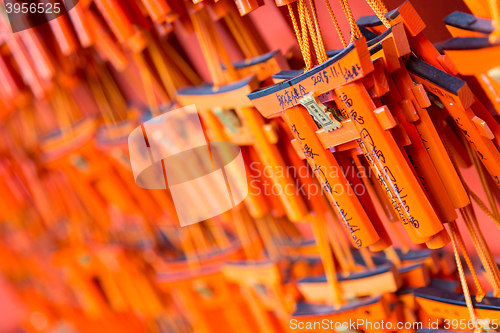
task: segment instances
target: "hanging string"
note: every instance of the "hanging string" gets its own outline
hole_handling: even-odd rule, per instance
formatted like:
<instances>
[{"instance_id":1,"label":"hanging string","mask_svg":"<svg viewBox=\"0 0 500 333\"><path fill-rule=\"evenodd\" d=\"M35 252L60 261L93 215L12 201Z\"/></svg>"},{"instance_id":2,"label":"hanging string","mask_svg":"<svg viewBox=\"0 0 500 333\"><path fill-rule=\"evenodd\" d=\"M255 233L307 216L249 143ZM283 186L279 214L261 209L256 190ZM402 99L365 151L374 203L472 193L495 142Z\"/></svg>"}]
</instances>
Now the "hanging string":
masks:
<instances>
[{"instance_id":1,"label":"hanging string","mask_svg":"<svg viewBox=\"0 0 500 333\"><path fill-rule=\"evenodd\" d=\"M307 0L297 0L297 9L299 14L300 26L300 30L291 4L287 5L289 11L293 26L306 66L305 71L309 70L314 66L309 43L309 37L311 39L318 64L324 63L328 58L318 19L314 0L310 0L310 13L306 1ZM346 45L335 17L328 2L327 4L330 14L335 24L344 47L347 46Z\"/></svg>"},{"instance_id":2,"label":"hanging string","mask_svg":"<svg viewBox=\"0 0 500 333\"><path fill-rule=\"evenodd\" d=\"M490 210L484 202L473 192L465 181L456 162L452 151L449 143L446 137L442 136L441 138L443 142L445 149L450 157L450 159L463 185L467 192L472 198L484 213L493 221L500 231L500 221Z\"/></svg>"},{"instance_id":3,"label":"hanging string","mask_svg":"<svg viewBox=\"0 0 500 333\"><path fill-rule=\"evenodd\" d=\"M391 26L390 22L388 20L385 16L385 14L387 10L383 4L381 5L381 1L377 0L367 0L367 2L374 12L384 25L386 28L390 28Z\"/></svg>"},{"instance_id":4,"label":"hanging string","mask_svg":"<svg viewBox=\"0 0 500 333\"><path fill-rule=\"evenodd\" d=\"M321 36L318 35L317 30L316 22L313 21L315 20L311 20L311 15L308 9L307 5L308 4L304 2L304 6L307 19L307 24L309 32L312 42L316 57L317 63L322 63L323 57L323 53L321 43ZM324 45L323 48L324 50ZM326 50L325 53L326 55Z\"/></svg>"},{"instance_id":5,"label":"hanging string","mask_svg":"<svg viewBox=\"0 0 500 333\"><path fill-rule=\"evenodd\" d=\"M299 14L299 18L301 30L301 34L303 57L306 65L305 70L306 71L310 70L313 66L313 62L310 47L306 19L304 4L305 0L298 0L297 9Z\"/></svg>"},{"instance_id":6,"label":"hanging string","mask_svg":"<svg viewBox=\"0 0 500 333\"><path fill-rule=\"evenodd\" d=\"M345 38L341 30L340 26L332 9L330 4L329 0L325 0L325 3L326 5L331 18L337 31L337 33L341 41L343 48L346 48L347 46L347 42L346 44Z\"/></svg>"},{"instance_id":7,"label":"hanging string","mask_svg":"<svg viewBox=\"0 0 500 333\"><path fill-rule=\"evenodd\" d=\"M203 53L214 83L214 89L217 89L221 85L229 81L234 81L239 78L237 73L233 66L222 42L211 19L206 10L200 10L191 15L194 29L197 34L198 39L202 48ZM222 70L221 61L225 66L225 72Z\"/></svg>"},{"instance_id":8,"label":"hanging string","mask_svg":"<svg viewBox=\"0 0 500 333\"><path fill-rule=\"evenodd\" d=\"M314 3L315 0L309 0L314 25L315 29L314 34L316 36L317 40L318 48L317 50L315 49L319 64L323 63L328 60L325 47L322 36L321 30L320 28L316 10Z\"/></svg>"},{"instance_id":9,"label":"hanging string","mask_svg":"<svg viewBox=\"0 0 500 333\"><path fill-rule=\"evenodd\" d=\"M300 31L295 16L292 5L291 3L288 3L287 6L294 30L300 49L301 47L301 52L303 47L302 45L303 43Z\"/></svg>"},{"instance_id":10,"label":"hanging string","mask_svg":"<svg viewBox=\"0 0 500 333\"><path fill-rule=\"evenodd\" d=\"M461 138L466 148L468 154L471 160L472 161L481 181L482 186L485 193L490 206L492 215L494 216L495 220L499 221L500 219L495 199L494 199L492 191L487 181L486 177L487 177L483 166L478 157L476 153L471 146L467 141L463 135Z\"/></svg>"},{"instance_id":11,"label":"hanging string","mask_svg":"<svg viewBox=\"0 0 500 333\"><path fill-rule=\"evenodd\" d=\"M494 289L495 296L500 295L500 272L492 254L490 249L487 244L483 234L480 228L472 205L469 205L464 208L464 220L471 236L473 238L473 242L477 243L476 248L481 259L482 264L492 285Z\"/></svg>"},{"instance_id":12,"label":"hanging string","mask_svg":"<svg viewBox=\"0 0 500 333\"><path fill-rule=\"evenodd\" d=\"M295 33L301 52L303 58L306 66L305 71L309 70L312 66L312 61L309 49L309 45L307 43L307 48L304 44L304 41L302 37L302 35L297 22L295 16L293 9L292 4L289 3L287 6L289 11L293 26Z\"/></svg>"},{"instance_id":13,"label":"hanging string","mask_svg":"<svg viewBox=\"0 0 500 333\"><path fill-rule=\"evenodd\" d=\"M465 211L462 215L471 235L472 240L477 239L474 243L486 272L490 283L492 284L496 296L500 295L500 272L489 247L488 247L478 223L476 215L471 204L465 207ZM465 181L455 160L445 136L443 141L445 148L448 153L456 171L464 187L469 195L496 225L500 231L500 221L497 216L497 214L491 212L486 205L470 188ZM470 157L477 169L482 181L485 175L480 175L483 171L481 165L476 165L479 162L472 149L464 139L464 143ZM489 193L489 187L485 180L481 182L485 189L485 193ZM492 196L490 203L491 206L496 208L496 204ZM477 231L474 230L470 224L471 219Z\"/></svg>"},{"instance_id":14,"label":"hanging string","mask_svg":"<svg viewBox=\"0 0 500 333\"><path fill-rule=\"evenodd\" d=\"M382 10L383 14L386 14L388 10L383 1L384 0L376 0L377 3L380 9Z\"/></svg>"},{"instance_id":15,"label":"hanging string","mask_svg":"<svg viewBox=\"0 0 500 333\"><path fill-rule=\"evenodd\" d=\"M90 69L90 73L87 72L86 79L87 77L88 84L95 99L99 107L99 97L101 101L108 105L104 107L109 115L113 118L113 122L125 120L127 117L127 105L123 96L117 86L115 80L109 71L105 64L100 64L96 62L92 55L87 53L89 59L85 65ZM95 91L95 88L100 89L100 93ZM100 106L99 108L102 114L104 112ZM102 101L102 96L105 100Z\"/></svg>"},{"instance_id":16,"label":"hanging string","mask_svg":"<svg viewBox=\"0 0 500 333\"><path fill-rule=\"evenodd\" d=\"M470 188L466 183L465 187L468 193L473 199L483 212L495 223L499 230L500 230L500 220L491 212L487 206Z\"/></svg>"},{"instance_id":17,"label":"hanging string","mask_svg":"<svg viewBox=\"0 0 500 333\"><path fill-rule=\"evenodd\" d=\"M491 263L489 259L489 253L485 255L485 248L481 244L478 236L472 224L471 220L471 216L469 215L469 211L464 208L463 207L460 211L470 235L473 242L474 247L479 255L481 262L487 275L489 281L492 285L496 294L499 289L498 280L498 276L495 276L492 270Z\"/></svg>"},{"instance_id":18,"label":"hanging string","mask_svg":"<svg viewBox=\"0 0 500 333\"><path fill-rule=\"evenodd\" d=\"M500 231L500 220L496 217L494 213L491 212L489 208L470 188L465 182L464 186L467 192L472 198L480 208L495 224ZM460 173L459 176L461 176Z\"/></svg>"},{"instance_id":19,"label":"hanging string","mask_svg":"<svg viewBox=\"0 0 500 333\"><path fill-rule=\"evenodd\" d=\"M350 44L356 39L360 38L362 35L360 30L352 13L352 11L348 2L348 0L339 0L343 10L349 22L350 27L351 37L349 44Z\"/></svg>"},{"instance_id":20,"label":"hanging string","mask_svg":"<svg viewBox=\"0 0 500 333\"><path fill-rule=\"evenodd\" d=\"M390 223L393 230L399 240L401 244L401 249L404 254L408 253L410 248L407 241L406 237L403 236L395 223ZM390 260L397 266L401 265L401 261L398 255L393 246L391 246L384 250L386 257ZM363 177L362 180L370 196L375 198L377 195L373 186L369 179L367 177ZM360 160L358 156L354 155L352 158L357 170L361 169L362 171L364 167L363 167ZM379 200L373 200L376 207L376 210L382 212L383 209Z\"/></svg>"},{"instance_id":21,"label":"hanging string","mask_svg":"<svg viewBox=\"0 0 500 333\"><path fill-rule=\"evenodd\" d=\"M490 282L495 290L495 294L500 294L500 272L492 254L485 240L481 230L471 203L460 211L461 213L471 236L474 245L479 255ZM464 187L468 193L478 205L495 223L500 230L500 222L482 201L469 187L465 181L456 162L452 152L449 146L448 140L443 136L442 138L445 149L449 155L452 163ZM474 160L473 152L470 159ZM476 229L472 228L472 223L473 223ZM470 149L471 148L466 145L466 149Z\"/></svg>"},{"instance_id":22,"label":"hanging string","mask_svg":"<svg viewBox=\"0 0 500 333\"><path fill-rule=\"evenodd\" d=\"M216 70L217 74L217 80L220 82L217 84L213 84L217 87L227 82L220 64L219 57L217 50L212 37L211 32L208 26L211 21L209 17L208 21L204 11L202 10L199 15L204 43L205 43L208 50L208 58L206 61L211 63L212 67Z\"/></svg>"},{"instance_id":23,"label":"hanging string","mask_svg":"<svg viewBox=\"0 0 500 333\"><path fill-rule=\"evenodd\" d=\"M455 239L457 240L459 245L461 249L465 260L473 278L477 291L476 297L476 301L481 302L484 297L486 293L480 282L474 267L471 260L470 255L465 245L465 243L456 223L455 221L449 223L451 224L453 230Z\"/></svg>"},{"instance_id":24,"label":"hanging string","mask_svg":"<svg viewBox=\"0 0 500 333\"><path fill-rule=\"evenodd\" d=\"M185 79L181 82L177 82L178 86L194 85L198 85L202 83L201 78L178 52L168 41L164 41L158 45L163 49L163 55L167 57L167 61L172 61L176 65L175 70Z\"/></svg>"},{"instance_id":25,"label":"hanging string","mask_svg":"<svg viewBox=\"0 0 500 333\"><path fill-rule=\"evenodd\" d=\"M453 249L458 271L459 271L460 280L468 310L470 318L472 322L476 323L476 317L473 306L469 290L462 265L459 254L456 237L457 226L455 221L449 223L449 230L451 237Z\"/></svg>"}]
</instances>

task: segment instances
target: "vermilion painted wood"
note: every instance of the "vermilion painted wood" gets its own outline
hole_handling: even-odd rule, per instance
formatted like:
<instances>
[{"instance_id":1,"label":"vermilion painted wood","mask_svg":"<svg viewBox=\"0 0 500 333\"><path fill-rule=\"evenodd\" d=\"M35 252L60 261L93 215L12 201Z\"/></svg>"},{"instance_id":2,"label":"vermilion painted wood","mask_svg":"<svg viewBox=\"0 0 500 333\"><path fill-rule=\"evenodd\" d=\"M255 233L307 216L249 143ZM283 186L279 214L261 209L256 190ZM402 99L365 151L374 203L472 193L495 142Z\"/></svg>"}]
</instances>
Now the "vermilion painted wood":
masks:
<instances>
[{"instance_id":1,"label":"vermilion painted wood","mask_svg":"<svg viewBox=\"0 0 500 333\"><path fill-rule=\"evenodd\" d=\"M408 138L413 140L414 145L406 145L408 151L413 151L414 159L412 160L407 159L407 164L414 164L414 167L433 179L429 181L432 184L428 190L430 195L436 199L439 193L444 189L436 172L433 168L423 167L425 165L432 165L426 152L426 150L417 132L406 120L406 116L401 111L400 106L389 97L391 95L395 97L399 100L401 99L394 84L390 78L386 78L382 69L381 74L375 79L376 69L373 74L374 78L373 82L386 82L387 87L381 93L377 93L376 90L372 92L372 97L381 96L383 100L389 98L388 104L393 111L398 115L399 122L402 123L407 133L412 135ZM368 43L372 59L377 59L377 57L383 57L385 66L387 71L392 72L401 67L401 64L391 64L388 60L390 59L389 54L393 54L392 56L393 62L400 62L399 58L409 53L410 49L402 23L397 23L379 36L369 41ZM443 203L443 207L436 207L445 221L451 221L457 218L450 201L442 200L437 200ZM442 231L439 236L435 237L433 241L426 244L432 248L439 248L447 244L451 240L447 236L446 231ZM412 121L416 121L418 117L415 115L407 114ZM418 172L414 174L421 179L426 179L421 177ZM386 113L376 113L376 115L382 115ZM378 117L379 123L382 119ZM421 149L415 150L418 146ZM397 41L396 43L390 41Z\"/></svg>"},{"instance_id":2,"label":"vermilion painted wood","mask_svg":"<svg viewBox=\"0 0 500 333\"><path fill-rule=\"evenodd\" d=\"M497 186L500 186L500 153L491 140L493 137L479 131L474 120L476 116L471 108L476 101L472 93L465 82L446 73L442 72L435 68L427 67L427 69L431 70L440 75L441 79L436 76L435 83L432 79L424 77L423 73L420 69L416 74L417 68L412 65L413 64L421 64L418 59L414 59L410 65L407 65L414 80L423 85L428 90L434 93L441 101L462 131L465 136L480 158L481 161L495 180Z\"/></svg>"},{"instance_id":3,"label":"vermilion painted wood","mask_svg":"<svg viewBox=\"0 0 500 333\"><path fill-rule=\"evenodd\" d=\"M382 101L391 109L393 114L402 125L412 142L412 145L407 146L405 149L417 175L425 189L425 190L443 222L451 222L458 218L454 207L446 192L445 188L437 171L436 170L424 144L416 128L416 126L409 122L398 103L402 100L396 85L391 78L387 78L390 86L390 92L382 97Z\"/></svg>"},{"instance_id":4,"label":"vermilion painted wood","mask_svg":"<svg viewBox=\"0 0 500 333\"><path fill-rule=\"evenodd\" d=\"M238 330L237 325L243 325L243 332L253 332L258 329L255 319L242 294L237 286L227 280L221 270L225 260L237 260L242 258L241 246L233 243L233 246L219 253L213 259L210 255L205 259L201 258L199 268L190 270L185 260L180 270L173 271L170 269L158 275L156 279L162 290L171 293L175 291L176 297L180 297L186 310L191 312L193 316L192 325L202 332L219 332L229 327ZM231 308L226 306L232 304Z\"/></svg>"},{"instance_id":5,"label":"vermilion painted wood","mask_svg":"<svg viewBox=\"0 0 500 333\"><path fill-rule=\"evenodd\" d=\"M246 95L259 86L255 75L232 84L232 86L220 87L216 90L208 94L202 93L197 93L197 90L185 89L180 90L178 96L178 100L181 105L186 105L195 104L200 113L205 123L208 124L210 129L208 133L211 141L226 141L226 137L231 136L226 134L230 131L224 129L212 110L216 108L231 109L235 109L239 115L243 123L242 132L246 132L248 140L245 144L253 144L262 162L274 170L286 170L286 166L280 154L275 145L271 144L264 131L264 120L257 115ZM272 172L271 177L273 184L277 184L283 189L291 189L291 192L285 191L280 191L279 197L291 221L299 221L304 219L308 213L303 199L296 194L295 185L292 180L284 175L280 176L278 172ZM290 196L286 193L292 193Z\"/></svg>"},{"instance_id":6,"label":"vermilion painted wood","mask_svg":"<svg viewBox=\"0 0 500 333\"><path fill-rule=\"evenodd\" d=\"M288 124L297 140L301 142L302 147L310 165L318 178L332 207L340 214L341 220L349 233L352 244L357 248L370 246L380 239L364 210L356 197L346 195L348 190L354 193L345 176L341 173L337 173L338 177L334 178L331 175L332 170L340 170L340 166L331 153L325 152L313 130L316 126L308 112L301 107L293 107L284 111L283 116L284 120Z\"/></svg>"},{"instance_id":7,"label":"vermilion painted wood","mask_svg":"<svg viewBox=\"0 0 500 333\"><path fill-rule=\"evenodd\" d=\"M428 200L423 190L411 171L399 149L388 133L381 128L373 113L375 106L361 83L356 82L337 88L335 92L343 103L347 114L356 113L359 119L354 123L360 134L365 153L372 162L379 170L384 170L383 181L392 189L397 192L395 197L403 224L407 230L410 229L420 237L431 237L443 229L442 225L432 206ZM402 194L403 189L409 192ZM404 162L399 164L395 161Z\"/></svg>"},{"instance_id":8,"label":"vermilion painted wood","mask_svg":"<svg viewBox=\"0 0 500 333\"><path fill-rule=\"evenodd\" d=\"M68 136L68 133L57 133L42 143L42 160L49 169L62 169L67 175L71 183L87 206L95 215L98 222L105 228L110 225L109 205L112 204L125 214L142 214L139 206L124 184L110 164L104 164L99 162L106 158L102 153L96 149L92 138L95 128L95 124L92 118L88 117L72 127L74 136Z\"/></svg>"},{"instance_id":9,"label":"vermilion painted wood","mask_svg":"<svg viewBox=\"0 0 500 333\"><path fill-rule=\"evenodd\" d=\"M454 75L459 73L449 58L443 57L429 41L422 32L424 24L409 2L407 1L396 10L393 11L388 15L392 24L404 22L405 26L413 37L409 39L411 45L416 56L420 57L431 65ZM498 124L480 103L472 93L467 96L461 96L464 98L468 98L468 102L473 100L476 104L473 108L475 114L483 119L494 132L500 131L500 127ZM379 20L370 28L381 32L386 29ZM496 135L493 139L497 140Z\"/></svg>"},{"instance_id":10,"label":"vermilion painted wood","mask_svg":"<svg viewBox=\"0 0 500 333\"><path fill-rule=\"evenodd\" d=\"M293 86L291 92L287 92L291 96L287 98L287 93L285 82L276 85L271 88L263 89L260 91L255 92L249 96L257 107L261 110L270 110L275 109L280 107L284 109L294 104L294 100L298 99L301 95L305 94L306 90L305 86L307 86L307 81L296 79L290 82L298 82L289 84ZM264 98L262 97L266 96L267 91L272 92L276 94L276 96L280 96L279 93L277 95L275 91L279 91L279 87L283 84L283 95L282 99L277 99L280 103L276 106L273 107L273 104L263 104ZM444 230L438 219L435 215L433 219L423 219L427 221L434 219L434 223L435 227L428 230L426 235L423 235L428 237L437 233L441 230ZM424 193L417 182L415 181L416 188L418 188L422 194L423 198L429 207L428 213L435 214L429 202L426 198ZM327 61L327 63L323 64L321 68L329 66ZM309 75L307 76L312 76L313 81L315 80L313 79L320 80L314 76ZM314 70L314 68L312 73L320 72L320 70ZM266 117L272 116L272 113L268 113ZM323 84L325 84L325 79L322 80ZM268 103L273 103L271 99ZM300 84L304 82L304 86ZM322 93L321 89L318 93ZM302 88L304 90L298 90ZM442 240L445 241L444 237ZM441 237L445 235L441 235Z\"/></svg>"},{"instance_id":11,"label":"vermilion painted wood","mask_svg":"<svg viewBox=\"0 0 500 333\"><path fill-rule=\"evenodd\" d=\"M416 300L423 310L429 314L436 317L450 320L469 317L468 311L463 294L456 293L449 291L428 287L424 287L415 290L415 294ZM500 318L500 305L498 299L499 298L487 297L480 303L476 302L474 297L472 294L472 300L475 312L478 317L490 319L491 324L495 318L497 322Z\"/></svg>"},{"instance_id":12,"label":"vermilion painted wood","mask_svg":"<svg viewBox=\"0 0 500 333\"><path fill-rule=\"evenodd\" d=\"M228 280L238 284L245 289L244 294L252 308L252 311L258 319L260 324L264 327L273 331L272 323L268 318L269 315L275 316L279 322L282 330L286 330L289 326L289 316L294 311L295 303L299 298L299 293L290 288L286 288L280 268L280 263L269 260L263 261L249 261L229 262L225 264L222 270L225 276ZM286 265L288 263L281 263Z\"/></svg>"},{"instance_id":13,"label":"vermilion painted wood","mask_svg":"<svg viewBox=\"0 0 500 333\"><path fill-rule=\"evenodd\" d=\"M132 119L117 124L117 128L111 130L104 126L98 128L95 140L95 145L97 149L105 153L107 157L107 162L112 165L113 170L117 173L120 179L128 189L127 191L132 196L146 216L156 221L160 221L165 209L168 212L169 222L173 224L178 223L177 215L171 198L167 191L155 190L157 191L151 191L144 189L138 187L131 175L132 169L131 169L129 153L127 143L128 136L136 124Z\"/></svg>"},{"instance_id":14,"label":"vermilion painted wood","mask_svg":"<svg viewBox=\"0 0 500 333\"><path fill-rule=\"evenodd\" d=\"M468 195L463 187L450 159L442 141L433 123L429 116L427 109L420 106L411 90L413 82L404 66L392 74L394 81L397 85L399 91L404 99L399 103L407 119L415 124L415 126L422 140L425 144L428 153L455 208L460 208L464 207L470 203ZM430 110L435 109L430 105Z\"/></svg>"},{"instance_id":15,"label":"vermilion painted wood","mask_svg":"<svg viewBox=\"0 0 500 333\"><path fill-rule=\"evenodd\" d=\"M265 3L261 0L234 0L235 3L241 16L247 15L249 13L257 9Z\"/></svg>"},{"instance_id":16,"label":"vermilion painted wood","mask_svg":"<svg viewBox=\"0 0 500 333\"><path fill-rule=\"evenodd\" d=\"M289 91L287 90L288 84L282 83L284 90L279 92L284 94L282 99L278 101L277 107L276 102L271 100L276 97L273 95L267 95L270 97L260 97L261 93L257 91L256 98L250 97L261 113L263 113L266 117L278 115L274 112L265 111L268 110L278 110L287 108L296 104L301 96L297 96L297 95L306 93L308 84L314 85L314 83L319 84L323 84L324 89L326 89L329 78L335 80L333 65L329 67L326 64L322 65L323 72L319 71L319 77L313 76L297 82L295 86L296 91L294 92L293 88ZM321 154L322 158L327 158L323 162L328 161L326 169L326 172L321 170L322 169L313 167L317 175L321 179L322 185L327 191L329 197L335 204L331 203L334 207L337 206L336 198L333 200L331 188L336 186L329 184L333 180L328 174L331 168L335 169L339 167L330 154L331 160L328 160L329 158L328 154L324 154L322 150L323 150L314 132L312 132L312 136L309 136L311 141L307 141L308 148L306 149L307 153L303 153L308 157L309 164L315 166L313 159L315 155ZM304 112L299 108L295 108L295 112L289 115L284 114L284 118L294 133L292 126L301 127L301 132L307 131L308 134L312 127L316 128L309 116L300 115L300 120L298 117L292 121L290 117L295 117ZM361 245L362 241L356 237L350 240L358 247ZM294 134L296 142L302 141L298 136L296 132ZM267 88L263 88L262 96L265 96ZM356 60L354 53L350 53L352 58ZM265 98L269 101L269 105L265 105ZM348 64L347 56L345 58L341 58ZM326 67L330 69L331 73L327 73ZM308 79L312 79L313 83L309 83ZM373 241L369 241L369 245L373 244ZM350 70L349 66L345 67ZM337 69L335 69L335 73L337 73ZM350 75L358 75L358 73L354 74ZM338 184L333 182L330 184ZM340 63L336 63L340 66L341 67ZM340 186L345 186L346 183ZM352 190L348 184L347 186ZM347 80L349 79L345 78L343 79ZM319 151L316 154L315 151ZM339 70L339 76L340 74L340 69ZM309 124L305 127L303 126Z\"/></svg>"}]
</instances>

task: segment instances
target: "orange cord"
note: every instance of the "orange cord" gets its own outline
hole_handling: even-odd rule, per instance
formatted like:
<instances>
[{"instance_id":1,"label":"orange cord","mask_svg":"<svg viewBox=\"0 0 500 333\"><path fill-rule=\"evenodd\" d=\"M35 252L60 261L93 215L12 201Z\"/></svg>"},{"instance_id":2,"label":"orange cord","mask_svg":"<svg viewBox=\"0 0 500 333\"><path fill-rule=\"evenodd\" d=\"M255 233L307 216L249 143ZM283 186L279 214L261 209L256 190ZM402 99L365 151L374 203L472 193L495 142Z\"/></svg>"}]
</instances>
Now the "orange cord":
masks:
<instances>
[{"instance_id":1,"label":"orange cord","mask_svg":"<svg viewBox=\"0 0 500 333\"><path fill-rule=\"evenodd\" d=\"M386 14L388 10L383 1L384 0L376 0L379 7L382 11L385 15Z\"/></svg>"},{"instance_id":2,"label":"orange cord","mask_svg":"<svg viewBox=\"0 0 500 333\"><path fill-rule=\"evenodd\" d=\"M464 241L456 223L456 221L450 222L454 233L454 236L458 242L463 254L465 260L470 271L476 286L477 290L476 301L481 302L484 297L486 293L480 282L474 267L467 249L466 248Z\"/></svg>"},{"instance_id":3,"label":"orange cord","mask_svg":"<svg viewBox=\"0 0 500 333\"><path fill-rule=\"evenodd\" d=\"M342 32L338 22L334 13L331 7L329 0L325 0L325 3L329 12L331 18L334 24L337 31L339 37L341 41L343 48L347 48L347 44L344 36Z\"/></svg>"},{"instance_id":4,"label":"orange cord","mask_svg":"<svg viewBox=\"0 0 500 333\"><path fill-rule=\"evenodd\" d=\"M443 136L442 138L445 149L450 157L450 159L463 185L467 192L472 198L484 213L493 221L500 231L500 219L497 218L494 213L492 213L485 203L472 191L465 181L455 160L446 137ZM474 161L474 155L469 155L472 159ZM484 192L487 192L487 186ZM466 147L469 145L466 143Z\"/></svg>"},{"instance_id":5,"label":"orange cord","mask_svg":"<svg viewBox=\"0 0 500 333\"><path fill-rule=\"evenodd\" d=\"M470 318L475 324L476 320L476 317L472 303L471 297L467 283L465 278L465 274L462 265L459 254L458 249L456 237L456 232L458 228L455 221L449 223L449 229L451 237L457 268L459 272L460 279L466 302L470 317Z\"/></svg>"},{"instance_id":6,"label":"orange cord","mask_svg":"<svg viewBox=\"0 0 500 333\"><path fill-rule=\"evenodd\" d=\"M470 145L462 135L462 141L465 145L469 156L474 165L477 172L480 178L482 186L487 197L487 199L491 208L491 214L494 216L495 220L500 221L499 213L497 207L496 202L493 196L491 189L488 184L484 167L480 161L477 155Z\"/></svg>"},{"instance_id":7,"label":"orange cord","mask_svg":"<svg viewBox=\"0 0 500 333\"><path fill-rule=\"evenodd\" d=\"M494 289L495 296L500 295L500 274L498 267L486 242L480 228L472 205L469 205L459 211L461 212L472 239L480 258L488 278Z\"/></svg>"},{"instance_id":8,"label":"orange cord","mask_svg":"<svg viewBox=\"0 0 500 333\"><path fill-rule=\"evenodd\" d=\"M317 57L319 53L318 44L318 40L316 35L316 31L313 28L310 15L309 10L307 6L306 0L299 0L299 13L301 21L306 23L306 28L307 26L306 33L311 39L313 46L314 49L316 53ZM304 36L304 30L303 32L303 38Z\"/></svg>"},{"instance_id":9,"label":"orange cord","mask_svg":"<svg viewBox=\"0 0 500 333\"><path fill-rule=\"evenodd\" d=\"M298 9L302 35L303 55L306 66L305 71L311 70L313 63L309 44L309 40L306 19L307 21L306 15L305 0L298 0Z\"/></svg>"},{"instance_id":10,"label":"orange cord","mask_svg":"<svg viewBox=\"0 0 500 333\"><path fill-rule=\"evenodd\" d=\"M297 22L295 16L292 5L289 3L287 6L289 11L292 22L296 36L304 61L306 65L306 71L311 68L312 68L312 62L310 54L307 45L307 49L305 48L303 38L302 40L302 35Z\"/></svg>"},{"instance_id":11,"label":"orange cord","mask_svg":"<svg viewBox=\"0 0 500 333\"><path fill-rule=\"evenodd\" d=\"M317 56L319 64L323 63L328 60L325 47L322 36L321 30L320 28L316 10L314 3L315 0L309 0L313 20L315 28L315 33L317 40L318 48L317 50L315 49Z\"/></svg>"},{"instance_id":12,"label":"orange cord","mask_svg":"<svg viewBox=\"0 0 500 333\"><path fill-rule=\"evenodd\" d=\"M374 12L384 25L386 28L390 28L391 26L390 22L388 20L385 16L385 14L387 10L383 4L378 0L367 0L367 2Z\"/></svg>"},{"instance_id":13,"label":"orange cord","mask_svg":"<svg viewBox=\"0 0 500 333\"><path fill-rule=\"evenodd\" d=\"M300 24L300 30L291 4L287 5L289 11L293 26L301 51L304 60L306 65L305 71L309 70L314 66L309 43L309 35L312 42L316 57L319 64L323 63L328 60L328 58L317 15L317 11L313 0L309 1L311 14L305 0L297 0L297 9L299 14ZM350 19L351 30L356 38L360 37L361 35L359 28L356 24L346 0L341 0L341 3L346 14ZM325 1L329 12L342 43L343 47L347 46L344 37L328 0Z\"/></svg>"},{"instance_id":14,"label":"orange cord","mask_svg":"<svg viewBox=\"0 0 500 333\"><path fill-rule=\"evenodd\" d=\"M494 289L495 295L500 294L500 272L489 247L488 247L478 223L476 215L471 204L469 205L459 210L460 211L466 224L474 244L487 274L487 276ZM488 208L480 199L469 187L466 183L455 160L446 137L442 137L444 146L457 173L463 185L468 193L478 205L495 223L500 230L500 221L490 212ZM475 157L467 143L464 142L472 161L475 161ZM473 227L472 222L476 229L475 231Z\"/></svg>"},{"instance_id":15,"label":"orange cord","mask_svg":"<svg viewBox=\"0 0 500 333\"><path fill-rule=\"evenodd\" d=\"M349 44L350 44L356 39L360 38L362 35L360 30L352 13L352 11L348 2L348 0L339 0L343 10L349 22L351 31L351 38Z\"/></svg>"}]
</instances>

